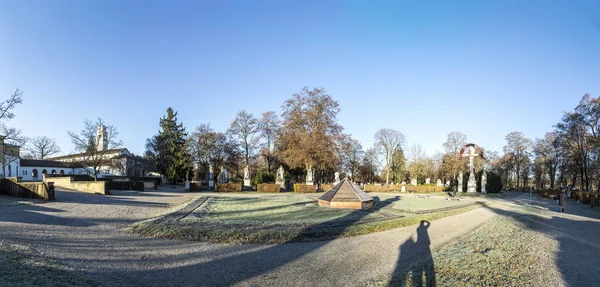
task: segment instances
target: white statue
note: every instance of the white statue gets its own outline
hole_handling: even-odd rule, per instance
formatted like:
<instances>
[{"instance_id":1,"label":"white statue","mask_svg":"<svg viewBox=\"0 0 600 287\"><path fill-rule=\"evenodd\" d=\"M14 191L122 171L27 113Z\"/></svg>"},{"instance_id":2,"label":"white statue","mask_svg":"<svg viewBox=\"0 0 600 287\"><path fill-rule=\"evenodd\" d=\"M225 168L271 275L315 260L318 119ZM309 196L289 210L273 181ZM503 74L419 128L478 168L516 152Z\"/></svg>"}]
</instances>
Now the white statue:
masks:
<instances>
[{"instance_id":1,"label":"white statue","mask_svg":"<svg viewBox=\"0 0 600 287\"><path fill-rule=\"evenodd\" d=\"M282 166L280 166L277 171L277 179L284 179L284 170Z\"/></svg>"},{"instance_id":2,"label":"white statue","mask_svg":"<svg viewBox=\"0 0 600 287\"><path fill-rule=\"evenodd\" d=\"M335 172L334 175L334 182L336 183L340 182L340 178L339 177L340 173L339 172Z\"/></svg>"},{"instance_id":3,"label":"white statue","mask_svg":"<svg viewBox=\"0 0 600 287\"><path fill-rule=\"evenodd\" d=\"M249 167L247 165L244 169L244 179L250 179Z\"/></svg>"},{"instance_id":4,"label":"white statue","mask_svg":"<svg viewBox=\"0 0 600 287\"><path fill-rule=\"evenodd\" d=\"M313 184L313 173L312 168L309 168L307 169L306 184L311 185Z\"/></svg>"},{"instance_id":5,"label":"white statue","mask_svg":"<svg viewBox=\"0 0 600 287\"><path fill-rule=\"evenodd\" d=\"M219 182L222 183L227 183L229 179L228 174L228 170L223 167L221 167L221 172L219 176Z\"/></svg>"}]
</instances>

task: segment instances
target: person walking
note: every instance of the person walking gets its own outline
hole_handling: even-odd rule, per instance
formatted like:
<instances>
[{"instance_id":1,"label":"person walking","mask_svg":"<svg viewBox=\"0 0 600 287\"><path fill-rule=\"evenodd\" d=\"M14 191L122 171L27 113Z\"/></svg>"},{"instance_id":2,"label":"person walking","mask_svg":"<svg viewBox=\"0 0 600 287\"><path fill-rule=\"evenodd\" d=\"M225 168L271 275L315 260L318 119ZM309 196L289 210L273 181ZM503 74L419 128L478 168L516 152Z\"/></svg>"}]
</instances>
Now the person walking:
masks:
<instances>
[{"instance_id":1,"label":"person walking","mask_svg":"<svg viewBox=\"0 0 600 287\"><path fill-rule=\"evenodd\" d=\"M564 212L564 207L566 199L566 194L564 190L561 190L559 197L559 201L560 211L561 213Z\"/></svg>"}]
</instances>

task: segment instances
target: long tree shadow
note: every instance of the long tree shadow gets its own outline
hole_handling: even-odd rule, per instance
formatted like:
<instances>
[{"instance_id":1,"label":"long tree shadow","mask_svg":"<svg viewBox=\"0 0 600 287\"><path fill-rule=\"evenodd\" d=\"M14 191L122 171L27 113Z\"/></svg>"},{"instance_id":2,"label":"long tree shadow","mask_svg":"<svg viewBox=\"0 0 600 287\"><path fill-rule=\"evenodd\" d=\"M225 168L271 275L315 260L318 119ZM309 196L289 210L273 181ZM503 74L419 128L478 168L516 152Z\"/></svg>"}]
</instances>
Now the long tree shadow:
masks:
<instances>
[{"instance_id":1,"label":"long tree shadow","mask_svg":"<svg viewBox=\"0 0 600 287\"><path fill-rule=\"evenodd\" d=\"M179 267L168 271L182 276L175 276L180 279L180 282L170 282L170 284L177 285L189 285L189 274L192 274L203 279L193 284L197 286L230 286L257 276L266 276L266 273L282 266L315 251L328 244L331 241L325 241L293 243L297 241L304 240L314 234L313 226L306 228L295 237L285 243L267 247L257 246L257 250L208 261L204 263ZM342 221L348 223L342 227L331 228L327 231L332 238L339 237L349 227L365 216L371 213L376 212L390 203L401 199L396 197L379 202L367 212L361 210L357 210L343 217L328 221L333 225L338 222ZM329 285L336 285L332 283L323 283ZM146 274L137 274L137 276L143 276Z\"/></svg>"},{"instance_id":2,"label":"long tree shadow","mask_svg":"<svg viewBox=\"0 0 600 287\"><path fill-rule=\"evenodd\" d=\"M427 230L432 223L422 220L417 230L417 239L415 242L412 237L400 246L399 255L396 268L388 285L389 286L406 286L409 281L411 286L423 286L423 282L427 286L436 286L436 280L434 268L434 263L431 252L430 247L431 242Z\"/></svg>"},{"instance_id":3,"label":"long tree shadow","mask_svg":"<svg viewBox=\"0 0 600 287\"><path fill-rule=\"evenodd\" d=\"M550 236L558 242L559 246L556 256L556 263L567 286L600 286L600 277L595 275L596 267L600 265L600 244L598 240L600 236L600 214L591 214L585 206L578 206L573 203L567 206L567 211L571 210L572 214L561 214L551 212L559 210L556 201L543 200L536 200L533 204L523 203L531 206L543 208L547 204L551 206L546 216L538 214L527 214L488 206L487 208L500 215L512 218L525 225L528 229L543 233Z\"/></svg>"}]
</instances>

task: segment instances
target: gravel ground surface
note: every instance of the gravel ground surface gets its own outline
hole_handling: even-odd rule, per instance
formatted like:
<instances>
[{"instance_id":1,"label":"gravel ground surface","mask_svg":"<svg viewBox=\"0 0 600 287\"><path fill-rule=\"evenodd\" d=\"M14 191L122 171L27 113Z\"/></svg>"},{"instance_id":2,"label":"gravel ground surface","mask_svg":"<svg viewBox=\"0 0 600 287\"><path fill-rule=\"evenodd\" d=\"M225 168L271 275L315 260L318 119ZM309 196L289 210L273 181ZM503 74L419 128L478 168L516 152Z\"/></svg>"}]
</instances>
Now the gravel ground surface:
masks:
<instances>
[{"instance_id":1,"label":"gravel ground surface","mask_svg":"<svg viewBox=\"0 0 600 287\"><path fill-rule=\"evenodd\" d=\"M514 216L516 206L524 205L525 194L511 200L495 200L498 204L434 221L425 229L429 240L423 241L407 250L405 244L423 234L418 225L361 236L320 242L273 245L244 245L240 246L138 237L123 230L133 222L153 217L202 194L184 192L167 188L159 191L131 192L115 191L113 196L102 196L57 190L57 202L0 206L0 239L29 246L49 257L100 280L109 286L127 285L152 286L287 286L348 286L367 285L391 277L394 270L402 269L432 250L449 243L485 224L498 215ZM560 248L554 256L557 264L547 268L558 269L564 278L561 284L572 286L600 286L599 278L593 275L594 266L598 266L600 246L597 242L599 230L598 210L589 210L589 206L567 205L567 214L556 214L555 202L544 200L534 200L541 215L521 219L527 226L546 235L559 243ZM397 262L402 248L404 253L401 262Z\"/></svg>"}]
</instances>

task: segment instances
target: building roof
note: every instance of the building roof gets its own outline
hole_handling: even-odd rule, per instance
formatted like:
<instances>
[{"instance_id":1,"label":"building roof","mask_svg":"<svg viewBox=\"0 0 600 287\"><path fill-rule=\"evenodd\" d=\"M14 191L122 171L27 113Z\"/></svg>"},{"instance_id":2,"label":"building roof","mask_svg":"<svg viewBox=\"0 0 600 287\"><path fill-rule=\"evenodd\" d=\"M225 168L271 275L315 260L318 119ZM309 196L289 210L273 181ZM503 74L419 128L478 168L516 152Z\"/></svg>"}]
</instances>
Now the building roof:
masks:
<instances>
[{"instance_id":1,"label":"building roof","mask_svg":"<svg viewBox=\"0 0 600 287\"><path fill-rule=\"evenodd\" d=\"M78 154L73 154L61 156L56 157L48 158L48 160L63 160L71 158L76 158L84 156L87 153L76 153ZM112 149L104 151L106 154L117 153L124 153L126 150L126 153L129 153L126 148L116 148Z\"/></svg>"},{"instance_id":2,"label":"building roof","mask_svg":"<svg viewBox=\"0 0 600 287\"><path fill-rule=\"evenodd\" d=\"M47 160L38 160L22 159L20 160L20 164L21 166L40 167L46 167L67 168L71 168L75 166L70 166L69 163L57 161Z\"/></svg>"},{"instance_id":3,"label":"building roof","mask_svg":"<svg viewBox=\"0 0 600 287\"><path fill-rule=\"evenodd\" d=\"M356 186L346 178L339 183L320 197L317 199L332 202L364 202L371 201L374 199L369 195Z\"/></svg>"}]
</instances>

